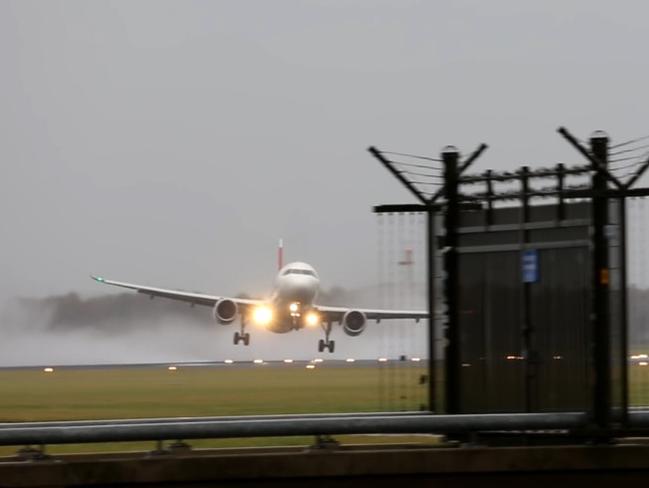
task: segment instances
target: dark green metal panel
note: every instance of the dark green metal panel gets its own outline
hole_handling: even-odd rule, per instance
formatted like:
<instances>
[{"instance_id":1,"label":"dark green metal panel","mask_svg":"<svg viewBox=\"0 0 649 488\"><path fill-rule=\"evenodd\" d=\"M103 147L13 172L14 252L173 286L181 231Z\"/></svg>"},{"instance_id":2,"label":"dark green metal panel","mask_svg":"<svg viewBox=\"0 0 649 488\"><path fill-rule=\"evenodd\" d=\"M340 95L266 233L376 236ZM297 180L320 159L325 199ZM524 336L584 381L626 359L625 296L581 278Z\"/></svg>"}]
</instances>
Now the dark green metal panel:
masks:
<instances>
[{"instance_id":1,"label":"dark green metal panel","mask_svg":"<svg viewBox=\"0 0 649 488\"><path fill-rule=\"evenodd\" d=\"M495 209L492 216L494 225L487 227L483 212L463 212L461 218L459 256L459 309L461 392L461 412L468 413L590 410L591 335L590 331L592 264L591 251L589 247L590 213L587 204L565 204L566 221L556 222L556 205L529 207L526 224L519 208ZM529 284L526 293L522 280L521 257L524 249L537 249L539 280Z\"/></svg>"}]
</instances>

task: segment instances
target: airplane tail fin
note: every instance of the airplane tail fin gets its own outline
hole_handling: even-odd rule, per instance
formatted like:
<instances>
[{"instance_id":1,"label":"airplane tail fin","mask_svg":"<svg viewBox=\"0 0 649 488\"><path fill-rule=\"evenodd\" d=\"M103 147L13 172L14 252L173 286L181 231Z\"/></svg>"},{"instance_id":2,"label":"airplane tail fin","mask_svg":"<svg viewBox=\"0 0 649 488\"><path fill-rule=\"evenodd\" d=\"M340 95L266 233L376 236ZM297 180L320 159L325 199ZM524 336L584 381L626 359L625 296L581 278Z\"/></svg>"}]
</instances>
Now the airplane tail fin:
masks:
<instances>
[{"instance_id":1,"label":"airplane tail fin","mask_svg":"<svg viewBox=\"0 0 649 488\"><path fill-rule=\"evenodd\" d=\"M278 243L277 257L278 269L280 271L283 267L283 262L284 258L283 253L283 241L281 238Z\"/></svg>"}]
</instances>

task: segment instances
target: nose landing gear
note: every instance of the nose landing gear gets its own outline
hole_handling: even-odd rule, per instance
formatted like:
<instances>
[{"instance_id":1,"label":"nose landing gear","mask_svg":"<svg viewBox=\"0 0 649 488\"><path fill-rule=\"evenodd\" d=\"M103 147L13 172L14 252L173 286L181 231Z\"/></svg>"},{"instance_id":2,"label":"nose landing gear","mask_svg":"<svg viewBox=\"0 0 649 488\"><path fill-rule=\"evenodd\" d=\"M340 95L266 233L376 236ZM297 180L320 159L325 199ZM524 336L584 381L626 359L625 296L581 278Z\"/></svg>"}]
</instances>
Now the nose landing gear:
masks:
<instances>
[{"instance_id":1,"label":"nose landing gear","mask_svg":"<svg viewBox=\"0 0 649 488\"><path fill-rule=\"evenodd\" d=\"M327 322L327 325L322 324L322 327L325 333L325 339L320 339L318 343L318 352L322 352L327 349L328 349L330 353L333 353L335 349L335 341L329 339L332 327L331 322Z\"/></svg>"},{"instance_id":2,"label":"nose landing gear","mask_svg":"<svg viewBox=\"0 0 649 488\"><path fill-rule=\"evenodd\" d=\"M238 331L234 333L233 342L236 346L241 341L246 346L248 346L250 342L250 334L245 331L245 320L243 314L241 317L240 332Z\"/></svg>"}]
</instances>

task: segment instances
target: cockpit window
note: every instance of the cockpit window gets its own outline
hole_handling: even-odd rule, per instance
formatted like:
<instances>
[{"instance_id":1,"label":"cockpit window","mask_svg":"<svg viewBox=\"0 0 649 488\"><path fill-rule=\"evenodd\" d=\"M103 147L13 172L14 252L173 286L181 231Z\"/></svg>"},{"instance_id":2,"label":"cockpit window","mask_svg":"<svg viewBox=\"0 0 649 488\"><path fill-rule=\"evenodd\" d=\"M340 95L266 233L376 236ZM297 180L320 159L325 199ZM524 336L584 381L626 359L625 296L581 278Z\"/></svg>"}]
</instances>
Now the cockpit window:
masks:
<instances>
[{"instance_id":1,"label":"cockpit window","mask_svg":"<svg viewBox=\"0 0 649 488\"><path fill-rule=\"evenodd\" d=\"M311 270L305 269L301 269L289 268L282 273L282 277L283 276L290 274L298 274L307 275L311 276L316 277L316 273Z\"/></svg>"}]
</instances>

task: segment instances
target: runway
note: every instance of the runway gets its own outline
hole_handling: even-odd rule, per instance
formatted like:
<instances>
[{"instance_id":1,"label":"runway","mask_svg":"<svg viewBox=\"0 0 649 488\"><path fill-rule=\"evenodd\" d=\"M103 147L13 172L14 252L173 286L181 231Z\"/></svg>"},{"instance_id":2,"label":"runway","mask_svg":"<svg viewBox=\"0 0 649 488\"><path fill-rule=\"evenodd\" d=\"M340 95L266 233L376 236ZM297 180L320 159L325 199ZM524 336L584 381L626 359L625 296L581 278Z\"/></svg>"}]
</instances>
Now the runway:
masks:
<instances>
[{"instance_id":1,"label":"runway","mask_svg":"<svg viewBox=\"0 0 649 488\"><path fill-rule=\"evenodd\" d=\"M5 366L0 366L0 371L66 370L95 370L118 369L158 369L181 368L229 368L236 369L269 366L275 367L280 366L288 367L297 366L318 365L318 367L342 367L365 366L415 363L422 365L428 363L425 359L416 357L412 358L401 357L395 358L357 359L353 358L339 359L319 358L310 359L295 359L289 358L265 360L261 359L237 360L223 359L223 360L163 362L139 363L109 363L87 364L48 364Z\"/></svg>"}]
</instances>

